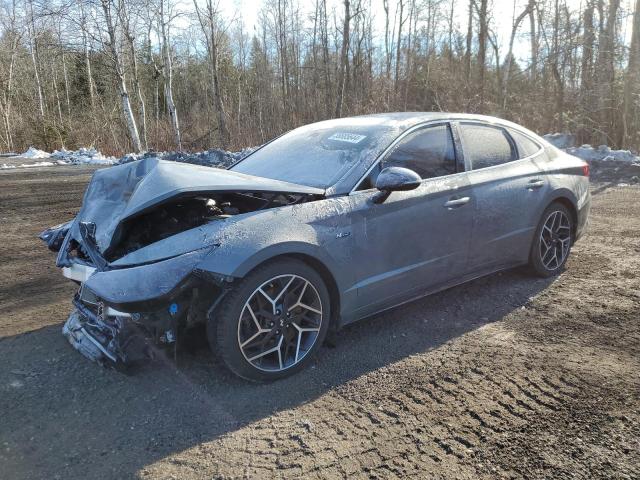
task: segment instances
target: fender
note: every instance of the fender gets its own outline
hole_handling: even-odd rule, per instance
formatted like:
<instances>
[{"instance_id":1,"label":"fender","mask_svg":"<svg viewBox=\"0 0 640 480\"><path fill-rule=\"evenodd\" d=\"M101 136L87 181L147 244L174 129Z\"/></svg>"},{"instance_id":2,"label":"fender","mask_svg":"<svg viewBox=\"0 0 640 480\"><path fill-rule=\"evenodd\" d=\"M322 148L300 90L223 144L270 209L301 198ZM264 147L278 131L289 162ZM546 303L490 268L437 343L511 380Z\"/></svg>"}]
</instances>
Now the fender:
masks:
<instances>
[{"instance_id":1,"label":"fender","mask_svg":"<svg viewBox=\"0 0 640 480\"><path fill-rule=\"evenodd\" d=\"M198 269L221 275L237 278L243 277L259 265L277 256L298 254L311 257L325 266L334 278L340 292L348 288L344 268L341 268L336 260L326 253L325 249L318 245L299 241L284 241L257 250L248 256L241 254L233 254L219 255L222 249L215 249L198 265Z\"/></svg>"}]
</instances>

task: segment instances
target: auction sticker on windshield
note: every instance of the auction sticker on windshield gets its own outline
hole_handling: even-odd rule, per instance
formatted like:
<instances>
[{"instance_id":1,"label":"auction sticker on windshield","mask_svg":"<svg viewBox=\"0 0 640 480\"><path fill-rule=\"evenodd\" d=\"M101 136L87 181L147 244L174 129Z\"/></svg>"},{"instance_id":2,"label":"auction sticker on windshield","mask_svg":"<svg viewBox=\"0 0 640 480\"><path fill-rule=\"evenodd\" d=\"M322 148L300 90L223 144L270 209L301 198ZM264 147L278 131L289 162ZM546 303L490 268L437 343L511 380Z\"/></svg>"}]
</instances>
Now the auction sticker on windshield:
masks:
<instances>
[{"instance_id":1,"label":"auction sticker on windshield","mask_svg":"<svg viewBox=\"0 0 640 480\"><path fill-rule=\"evenodd\" d=\"M331 140L340 141L356 144L362 141L367 136L362 135L344 132L337 132L332 135L327 139Z\"/></svg>"}]
</instances>

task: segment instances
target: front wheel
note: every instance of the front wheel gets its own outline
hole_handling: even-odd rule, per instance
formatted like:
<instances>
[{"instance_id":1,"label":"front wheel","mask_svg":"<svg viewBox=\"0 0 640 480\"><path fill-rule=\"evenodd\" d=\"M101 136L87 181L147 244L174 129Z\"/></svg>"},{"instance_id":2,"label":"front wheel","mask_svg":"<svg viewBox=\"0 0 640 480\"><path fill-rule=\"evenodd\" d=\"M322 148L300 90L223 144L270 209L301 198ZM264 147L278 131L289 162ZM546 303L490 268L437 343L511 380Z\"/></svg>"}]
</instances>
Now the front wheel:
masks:
<instances>
[{"instance_id":1,"label":"front wheel","mask_svg":"<svg viewBox=\"0 0 640 480\"><path fill-rule=\"evenodd\" d=\"M569 256L573 240L573 223L572 216L567 207L560 203L552 203L544 212L535 233L530 253L529 265L532 271L540 277L549 277L558 274L563 268Z\"/></svg>"},{"instance_id":2,"label":"front wheel","mask_svg":"<svg viewBox=\"0 0 640 480\"><path fill-rule=\"evenodd\" d=\"M209 322L207 328L210 345L232 372L246 379L256 381L267 381L286 377L305 367L322 343L326 335L331 317L329 293L320 275L305 263L295 259L278 259L258 267L241 280L226 297Z\"/></svg>"}]
</instances>

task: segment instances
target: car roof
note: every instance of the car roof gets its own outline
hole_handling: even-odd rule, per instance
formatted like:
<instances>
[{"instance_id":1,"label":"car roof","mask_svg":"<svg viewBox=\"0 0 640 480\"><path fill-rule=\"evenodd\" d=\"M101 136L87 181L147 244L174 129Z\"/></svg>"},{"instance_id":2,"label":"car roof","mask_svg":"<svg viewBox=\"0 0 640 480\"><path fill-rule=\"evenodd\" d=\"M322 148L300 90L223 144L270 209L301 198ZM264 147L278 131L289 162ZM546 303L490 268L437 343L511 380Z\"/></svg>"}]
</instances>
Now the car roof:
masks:
<instances>
[{"instance_id":1,"label":"car roof","mask_svg":"<svg viewBox=\"0 0 640 480\"><path fill-rule=\"evenodd\" d=\"M321 123L335 123L335 126L348 125L355 121L358 122L363 120L373 125L385 125L403 128L410 128L421 123L437 121L479 121L489 123L493 123L516 128L521 130L525 128L510 121L495 117L486 115L462 113L450 112L389 112L348 117L332 120L328 120Z\"/></svg>"}]
</instances>

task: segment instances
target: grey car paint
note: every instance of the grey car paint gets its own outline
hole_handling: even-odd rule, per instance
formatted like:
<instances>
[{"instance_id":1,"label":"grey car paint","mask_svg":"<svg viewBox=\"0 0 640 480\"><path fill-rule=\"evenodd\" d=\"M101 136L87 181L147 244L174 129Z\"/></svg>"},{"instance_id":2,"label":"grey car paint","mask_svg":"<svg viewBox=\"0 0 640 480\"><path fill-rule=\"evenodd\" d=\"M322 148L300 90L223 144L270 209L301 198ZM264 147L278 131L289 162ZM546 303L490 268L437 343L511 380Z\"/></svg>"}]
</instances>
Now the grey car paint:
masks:
<instances>
[{"instance_id":1,"label":"grey car paint","mask_svg":"<svg viewBox=\"0 0 640 480\"><path fill-rule=\"evenodd\" d=\"M444 284L465 273L473 216L473 204L447 207L447 203L454 199L466 197L469 188L465 172L445 177L424 180L417 189L405 192L395 192L382 204L376 206L371 199L377 193L369 191L356 192L350 197L352 202L351 211L355 248L353 265L357 275L355 284L349 288L358 290L358 302L356 316L366 316L417 290L434 285Z\"/></svg>"},{"instance_id":2,"label":"grey car paint","mask_svg":"<svg viewBox=\"0 0 640 480\"><path fill-rule=\"evenodd\" d=\"M582 234L589 208L588 178L580 174L585 163L556 149L541 138L515 124L491 117L437 113L406 113L369 116L372 121L393 126L395 135L381 155L360 162L326 190L243 174L230 170L221 170L149 159L97 171L87 189L82 208L65 237L58 258L58 267L88 262L67 256L70 241L84 243L79 226L80 222L95 224L95 243L101 253L108 249L122 223L179 196L219 192L280 192L314 196L314 201L239 214L207 223L160 240L107 263L106 267L90 276L84 284L107 304L125 312L137 312L143 302L154 300L165 306L188 287L190 278L204 274L221 287L229 286L265 261L280 255L294 255L307 261L324 275L338 307L334 326L340 326L417 297L505 267L526 263L535 227L544 208L559 197L574 209L577 228L575 239ZM375 203L376 189L357 190L361 180L407 133L434 123L471 121L511 128L528 136L543 147L535 156L482 170L463 171L443 177L424 180L416 190L392 193L384 203ZM464 146L455 134L458 159L464 167ZM544 183L540 188L530 188L533 180ZM347 126L350 119L339 119L336 123Z\"/></svg>"}]
</instances>

